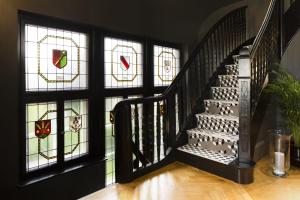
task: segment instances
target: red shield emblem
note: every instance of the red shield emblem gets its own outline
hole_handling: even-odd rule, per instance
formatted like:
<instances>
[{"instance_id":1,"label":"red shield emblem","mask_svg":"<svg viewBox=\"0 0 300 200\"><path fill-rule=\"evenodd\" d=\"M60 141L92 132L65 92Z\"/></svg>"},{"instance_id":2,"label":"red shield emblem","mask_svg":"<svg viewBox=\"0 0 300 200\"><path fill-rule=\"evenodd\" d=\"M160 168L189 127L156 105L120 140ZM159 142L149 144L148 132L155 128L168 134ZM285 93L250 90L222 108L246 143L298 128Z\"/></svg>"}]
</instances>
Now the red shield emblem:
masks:
<instances>
[{"instance_id":1,"label":"red shield emblem","mask_svg":"<svg viewBox=\"0 0 300 200\"><path fill-rule=\"evenodd\" d=\"M52 52L52 61L53 65L60 69L64 68L67 64L67 51L65 50L61 50L53 49Z\"/></svg>"},{"instance_id":2,"label":"red shield emblem","mask_svg":"<svg viewBox=\"0 0 300 200\"><path fill-rule=\"evenodd\" d=\"M35 124L35 133L36 137L44 139L45 138L51 133L51 120L39 120L41 121L36 121Z\"/></svg>"},{"instance_id":3,"label":"red shield emblem","mask_svg":"<svg viewBox=\"0 0 300 200\"><path fill-rule=\"evenodd\" d=\"M127 70L128 70L130 66L129 61L130 60L129 57L120 56L121 66L122 69L126 71Z\"/></svg>"}]
</instances>

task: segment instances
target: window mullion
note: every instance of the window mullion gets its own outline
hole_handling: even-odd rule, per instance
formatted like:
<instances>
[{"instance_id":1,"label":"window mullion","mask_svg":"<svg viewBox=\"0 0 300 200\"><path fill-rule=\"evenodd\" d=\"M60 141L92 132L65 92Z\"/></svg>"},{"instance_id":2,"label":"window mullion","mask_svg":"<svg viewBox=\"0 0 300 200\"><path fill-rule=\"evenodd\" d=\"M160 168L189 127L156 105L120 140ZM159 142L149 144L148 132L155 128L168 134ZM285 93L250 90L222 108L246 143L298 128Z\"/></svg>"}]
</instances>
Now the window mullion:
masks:
<instances>
[{"instance_id":1,"label":"window mullion","mask_svg":"<svg viewBox=\"0 0 300 200\"><path fill-rule=\"evenodd\" d=\"M61 98L57 103L57 134L57 159L58 165L62 167L64 162L64 102Z\"/></svg>"}]
</instances>

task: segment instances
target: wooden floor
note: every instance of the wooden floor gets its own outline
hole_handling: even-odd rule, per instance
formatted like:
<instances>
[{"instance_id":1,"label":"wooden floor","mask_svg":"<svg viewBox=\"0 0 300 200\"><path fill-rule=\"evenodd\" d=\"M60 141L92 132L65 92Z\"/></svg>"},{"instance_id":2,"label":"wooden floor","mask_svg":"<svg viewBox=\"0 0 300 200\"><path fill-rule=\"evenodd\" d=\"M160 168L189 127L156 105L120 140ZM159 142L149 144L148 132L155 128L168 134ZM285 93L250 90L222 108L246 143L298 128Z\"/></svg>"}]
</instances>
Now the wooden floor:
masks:
<instances>
[{"instance_id":1,"label":"wooden floor","mask_svg":"<svg viewBox=\"0 0 300 200\"><path fill-rule=\"evenodd\" d=\"M219 177L178 162L168 165L168 166L128 184L116 184L94 193L83 198L85 200L99 200L103 199L112 200L193 200L277 200L300 200L300 169L292 168L289 172L290 175L286 178L278 178L273 176L269 167L267 159L263 159L257 163L255 170L255 182L248 185L240 185Z\"/></svg>"}]
</instances>

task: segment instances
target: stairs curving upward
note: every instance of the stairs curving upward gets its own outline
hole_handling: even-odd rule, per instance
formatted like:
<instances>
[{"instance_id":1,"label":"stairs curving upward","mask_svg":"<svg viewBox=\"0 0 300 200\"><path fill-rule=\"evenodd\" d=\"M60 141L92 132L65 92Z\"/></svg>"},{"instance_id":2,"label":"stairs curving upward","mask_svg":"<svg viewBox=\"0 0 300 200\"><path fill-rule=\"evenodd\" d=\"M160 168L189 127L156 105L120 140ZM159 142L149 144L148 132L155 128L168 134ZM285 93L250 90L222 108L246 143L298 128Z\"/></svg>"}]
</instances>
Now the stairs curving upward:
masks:
<instances>
[{"instance_id":1,"label":"stairs curving upward","mask_svg":"<svg viewBox=\"0 0 300 200\"><path fill-rule=\"evenodd\" d=\"M238 56L234 55L233 58L234 63L232 64L225 65L225 70L226 74L222 74L218 75L218 79L215 87L211 87L211 99L204 100L205 112L196 114L197 123L197 127L189 130L187 130L188 140L188 144L177 148L179 151L226 165L229 165L237 159L238 155L238 151L239 135L238 131L239 125L239 113L238 106L239 102L238 77L238 66L237 62Z\"/></svg>"}]
</instances>

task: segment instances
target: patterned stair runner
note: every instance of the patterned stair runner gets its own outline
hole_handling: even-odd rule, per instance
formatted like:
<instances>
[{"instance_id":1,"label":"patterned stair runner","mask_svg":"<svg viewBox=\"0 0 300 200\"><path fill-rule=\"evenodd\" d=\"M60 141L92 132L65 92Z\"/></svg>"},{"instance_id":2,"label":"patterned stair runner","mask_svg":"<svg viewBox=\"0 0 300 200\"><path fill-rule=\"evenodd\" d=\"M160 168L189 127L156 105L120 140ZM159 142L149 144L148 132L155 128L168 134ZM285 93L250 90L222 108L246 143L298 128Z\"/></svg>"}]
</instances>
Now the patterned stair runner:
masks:
<instances>
[{"instance_id":1,"label":"patterned stair runner","mask_svg":"<svg viewBox=\"0 0 300 200\"><path fill-rule=\"evenodd\" d=\"M238 55L233 56L234 64L226 65L225 66L226 75L219 75L218 77L217 86L211 88L211 99L204 100L205 111L204 113L196 114L197 122L197 127L187 131L188 137L188 144L178 148L178 150L182 151L227 165L234 161L238 155L238 143L239 139L238 132L239 125L238 116L239 116L238 105L239 96L238 91Z\"/></svg>"}]
</instances>

